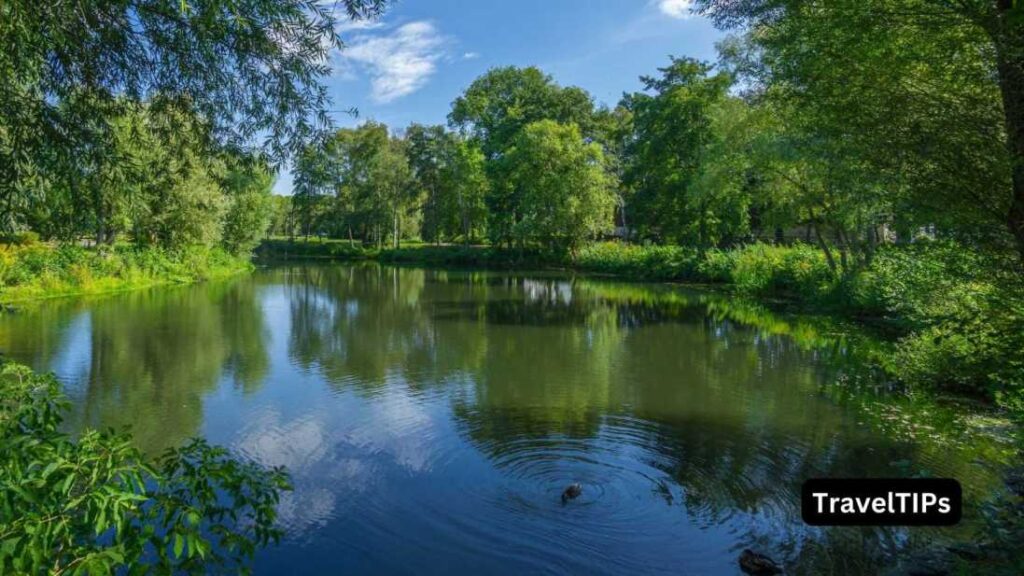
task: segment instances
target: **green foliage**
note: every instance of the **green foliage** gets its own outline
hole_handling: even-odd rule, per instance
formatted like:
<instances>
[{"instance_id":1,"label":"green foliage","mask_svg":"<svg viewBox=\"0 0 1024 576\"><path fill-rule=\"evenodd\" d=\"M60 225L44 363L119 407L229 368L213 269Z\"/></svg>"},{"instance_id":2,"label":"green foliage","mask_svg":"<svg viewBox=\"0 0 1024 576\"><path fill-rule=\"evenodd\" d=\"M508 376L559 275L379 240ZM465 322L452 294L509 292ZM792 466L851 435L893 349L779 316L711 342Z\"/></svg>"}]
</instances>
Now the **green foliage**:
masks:
<instances>
[{"instance_id":1,"label":"green foliage","mask_svg":"<svg viewBox=\"0 0 1024 576\"><path fill-rule=\"evenodd\" d=\"M275 524L280 491L290 489L287 474L282 468L267 469L234 459L224 450L197 439L148 462L132 445L130 435L88 430L74 440L59 431L67 403L54 376L35 375L25 366L6 364L0 367L0 446L5 454L0 464L0 571L5 573L46 574L177 573L207 573L212 569L248 572L247 562L258 548L276 542L282 534Z\"/></svg>"},{"instance_id":2,"label":"green foliage","mask_svg":"<svg viewBox=\"0 0 1024 576\"><path fill-rule=\"evenodd\" d=\"M627 277L651 280L685 280L700 281L695 274L699 257L696 250L675 246L643 246L614 242L602 242L587 245L580 250L575 259L575 264L579 269L592 272L620 275Z\"/></svg>"},{"instance_id":3,"label":"green foliage","mask_svg":"<svg viewBox=\"0 0 1024 576\"><path fill-rule=\"evenodd\" d=\"M328 53L341 45L335 28L343 14L355 19L378 16L386 0L344 0L337 4L345 10L304 0L257 0L241 2L230 0L133 0L121 1L93 0L75 5L12 0L0 4L0 46L0 72L0 202L5 208L0 219L0 232L9 233L25 223L37 209L50 207L50 184L81 167L111 156L112 133L106 128L120 112L123 96L137 100L157 94L174 100L189 99L189 108L205 120L218 144L251 143L256 135L265 136L265 149L278 161L290 156L329 122L330 100L322 80L329 75ZM104 162L108 169L88 173L114 182L122 178L115 172L127 167L121 162ZM121 201L95 186L95 182L82 184L106 198L99 202L82 194L80 198L97 206Z\"/></svg>"},{"instance_id":4,"label":"green foliage","mask_svg":"<svg viewBox=\"0 0 1024 576\"><path fill-rule=\"evenodd\" d=\"M614 202L611 177L605 169L603 153L598 145L585 143L577 126L559 124L550 120L543 120L526 126L512 141L500 162L509 196L516 199L513 209L516 217L511 233L520 245L535 241L555 252L573 251L586 241L611 228Z\"/></svg>"},{"instance_id":5,"label":"green foliage","mask_svg":"<svg viewBox=\"0 0 1024 576\"><path fill-rule=\"evenodd\" d=\"M488 216L486 202L490 187L485 170L485 158L481 150L471 143L460 141L454 147L450 160L442 173L443 193L440 199L440 212L443 232L450 238L461 236L464 243L468 243L475 239L484 237Z\"/></svg>"},{"instance_id":6,"label":"green foliage","mask_svg":"<svg viewBox=\"0 0 1024 576\"><path fill-rule=\"evenodd\" d=\"M230 206L224 218L223 244L232 254L243 255L251 253L267 231L278 208L272 195L273 177L265 165L258 163L249 163L237 160L228 169L222 184L230 200Z\"/></svg>"},{"instance_id":7,"label":"green foliage","mask_svg":"<svg viewBox=\"0 0 1024 576\"><path fill-rule=\"evenodd\" d=\"M28 246L12 246L0 244L0 301L11 301L68 294L97 293L164 283L185 283L226 276L251 269L250 263L221 249L196 246L170 251L154 247L143 247L119 244L104 252L73 245L54 247L44 244Z\"/></svg>"},{"instance_id":8,"label":"green foliage","mask_svg":"<svg viewBox=\"0 0 1024 576\"><path fill-rule=\"evenodd\" d=\"M268 239L261 242L256 251L257 256L262 259L276 260L301 259L328 259L346 261L355 261L375 258L379 253L376 248L365 247L360 244L352 245L346 240L331 239L327 240L298 238L294 240L276 239Z\"/></svg>"},{"instance_id":9,"label":"green foliage","mask_svg":"<svg viewBox=\"0 0 1024 576\"><path fill-rule=\"evenodd\" d=\"M418 194L406 153L407 143L390 135L386 125L369 121L357 128L339 130L324 144L307 148L297 162L295 169L296 190L293 203L304 236L328 234L338 237L358 238L381 247L389 236L396 248L402 237L408 237L419 228L419 213L415 210Z\"/></svg>"},{"instance_id":10,"label":"green foliage","mask_svg":"<svg viewBox=\"0 0 1024 576\"><path fill-rule=\"evenodd\" d=\"M803 244L786 247L763 244L752 244L739 249L732 256L731 280L739 290L750 294L792 297L812 302L821 300L836 287L835 278L820 251Z\"/></svg>"},{"instance_id":11,"label":"green foliage","mask_svg":"<svg viewBox=\"0 0 1024 576\"><path fill-rule=\"evenodd\" d=\"M932 2L928 0L839 0L821 5L794 0L698 0L697 5L721 25L746 29L743 41L732 40L723 46L728 65L744 78L753 99L780 116L772 172L789 180L792 195L804 199L804 217L844 232L864 235L864 225L886 221L902 232L923 225L937 225L960 240L1005 249L1024 238L1024 131L1024 34L1013 2ZM825 207L805 201L820 198ZM805 211L817 205L814 215Z\"/></svg>"},{"instance_id":12,"label":"green foliage","mask_svg":"<svg viewBox=\"0 0 1024 576\"><path fill-rule=\"evenodd\" d=\"M621 105L632 113L633 135L626 150L627 164L625 181L628 188L633 227L637 229L641 237L657 238L665 242L697 243L702 246L712 245L726 235L741 232L746 223L743 202L738 203L738 215L724 215L730 203L723 200L731 190L709 172L704 173L703 162L715 140L712 117L718 107L724 105L731 80L726 74L711 75L711 66L694 60L673 58L670 66L661 69L661 78L642 77L647 92L627 95ZM734 170L718 170L717 174L738 172ZM720 194L723 201L715 202Z\"/></svg>"},{"instance_id":13,"label":"green foliage","mask_svg":"<svg viewBox=\"0 0 1024 576\"><path fill-rule=\"evenodd\" d=\"M7 244L18 246L33 246L39 243L40 239L40 235L34 231L21 231L10 235L0 241Z\"/></svg>"},{"instance_id":14,"label":"green foliage","mask_svg":"<svg viewBox=\"0 0 1024 576\"><path fill-rule=\"evenodd\" d=\"M519 241L521 249L524 236L533 235L532 225L523 226L524 211L529 209L522 204L521 191L508 183L510 166L503 158L527 126L546 120L565 125L575 125L583 137L608 136L607 123L599 130L591 96L578 87L561 87L536 67L518 68L512 66L492 69L474 81L466 91L452 103L449 124L469 136L470 143L481 151L489 183L486 189L487 233L492 242L498 244ZM481 185L475 185L473 197L481 190ZM471 173L477 179L475 167Z\"/></svg>"},{"instance_id":15,"label":"green foliage","mask_svg":"<svg viewBox=\"0 0 1024 576\"><path fill-rule=\"evenodd\" d=\"M510 66L492 69L475 80L464 93L454 101L448 118L451 125L470 133L487 158L492 160L505 151L523 128L532 123L543 120L552 120L564 124L575 124L589 137L594 104L589 94L577 87L560 87L551 77L535 67L519 68Z\"/></svg>"},{"instance_id":16,"label":"green foliage","mask_svg":"<svg viewBox=\"0 0 1024 576\"><path fill-rule=\"evenodd\" d=\"M905 382L922 387L940 387L989 396L1006 405L1019 405L1024 396L1024 288L1012 267L1003 262L992 262L953 242L920 242L909 246L882 250L853 289L854 305L865 311L883 314L907 333L899 342L895 355L885 360L887 369Z\"/></svg>"},{"instance_id":17,"label":"green foliage","mask_svg":"<svg viewBox=\"0 0 1024 576\"><path fill-rule=\"evenodd\" d=\"M451 211L446 205L446 194L449 184L443 175L448 169L456 142L454 135L446 131L443 126L427 126L412 124L406 130L405 138L407 143L406 151L415 186L419 189L419 194L423 199L421 237L428 241L439 240L450 232Z\"/></svg>"}]
</instances>

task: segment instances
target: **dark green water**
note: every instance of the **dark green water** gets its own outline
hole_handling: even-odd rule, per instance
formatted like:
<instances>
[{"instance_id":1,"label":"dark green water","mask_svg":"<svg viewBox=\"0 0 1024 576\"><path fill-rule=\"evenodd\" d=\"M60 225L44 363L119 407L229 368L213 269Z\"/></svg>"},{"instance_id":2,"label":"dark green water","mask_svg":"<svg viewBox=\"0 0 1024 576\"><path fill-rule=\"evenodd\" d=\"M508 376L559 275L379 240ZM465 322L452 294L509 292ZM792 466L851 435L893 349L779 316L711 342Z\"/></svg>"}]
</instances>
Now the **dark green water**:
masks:
<instances>
[{"instance_id":1,"label":"dark green water","mask_svg":"<svg viewBox=\"0 0 1024 576\"><path fill-rule=\"evenodd\" d=\"M257 573L413 573L738 574L736 555L746 546L766 552L798 573L874 573L877 558L933 537L931 529L815 529L801 524L799 489L806 477L948 475L963 482L968 503L966 522L941 534L970 539L974 505L998 485L998 472L978 462L1000 462L1009 448L979 431L989 424L969 413L887 395L865 375L860 355L873 341L818 319L776 316L756 305L684 289L543 275L439 271L368 266L314 265L270 268L230 282L128 293L89 300L56 300L0 317L0 349L15 359L59 374L74 402L70 427L130 425L142 447L153 452L199 434L264 464L288 466L296 488L280 505L288 539L258 556ZM584 495L565 506L558 500L563 487L578 480Z\"/></svg>"}]
</instances>

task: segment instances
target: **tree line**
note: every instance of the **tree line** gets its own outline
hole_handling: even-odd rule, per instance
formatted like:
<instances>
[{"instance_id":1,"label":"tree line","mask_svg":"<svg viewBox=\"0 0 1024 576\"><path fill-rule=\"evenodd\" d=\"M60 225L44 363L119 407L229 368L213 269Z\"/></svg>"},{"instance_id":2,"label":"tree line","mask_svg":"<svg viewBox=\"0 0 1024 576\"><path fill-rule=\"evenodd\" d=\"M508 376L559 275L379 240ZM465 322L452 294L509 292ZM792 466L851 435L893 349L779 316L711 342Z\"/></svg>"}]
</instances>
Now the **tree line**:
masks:
<instances>
[{"instance_id":1,"label":"tree line","mask_svg":"<svg viewBox=\"0 0 1024 576\"><path fill-rule=\"evenodd\" d=\"M572 251L588 240L613 234L632 241L714 248L756 240L801 240L819 247L833 273L850 273L863 268L883 241L910 241L921 236L949 238L979 250L1008 256L1023 251L1017 219L1021 156L1015 142L1014 103L1006 100L1022 61L1004 62L1020 45L1012 43L1023 27L1019 8L988 14L1005 22L998 38L980 16L936 3L874 0L810 6L800 2L700 2L701 9L724 25L745 24L744 30L720 43L717 63L674 57L657 74L641 78L643 90L625 94L614 107L598 106L582 88L561 86L537 68L496 67L478 78L452 104L447 126L412 125L397 133L374 121L341 131L303 150L295 165L292 229L277 232L326 235L382 245L413 237L440 242L489 242L494 245Z\"/></svg>"},{"instance_id":2,"label":"tree line","mask_svg":"<svg viewBox=\"0 0 1024 576\"><path fill-rule=\"evenodd\" d=\"M881 243L924 236L950 238L970 248L1004 256L1024 254L1024 118L1024 22L1018 2L976 0L951 4L922 0L841 0L822 5L792 0L699 1L695 8L735 33L720 44L716 63L674 57L613 106L597 105L584 89L561 85L537 68L496 67L477 79L452 103L446 126L415 125L396 131L374 121L346 130L331 129L324 86L327 50L339 46L334 11L317 2L176 2L135 0L124 6L95 1L84 14L64 4L5 3L0 66L9 81L0 86L0 232L8 237L29 230L51 239L111 243L120 238L165 246L221 243L238 252L249 250L268 224L276 234L324 235L381 246L407 238L572 252L591 239L614 235L632 242L695 246L702 250L761 240L800 240L817 246L837 275L864 268ZM290 200L270 197L270 175L288 158L292 162L296 188ZM348 14L361 17L379 14L384 1L344 2Z\"/></svg>"}]
</instances>

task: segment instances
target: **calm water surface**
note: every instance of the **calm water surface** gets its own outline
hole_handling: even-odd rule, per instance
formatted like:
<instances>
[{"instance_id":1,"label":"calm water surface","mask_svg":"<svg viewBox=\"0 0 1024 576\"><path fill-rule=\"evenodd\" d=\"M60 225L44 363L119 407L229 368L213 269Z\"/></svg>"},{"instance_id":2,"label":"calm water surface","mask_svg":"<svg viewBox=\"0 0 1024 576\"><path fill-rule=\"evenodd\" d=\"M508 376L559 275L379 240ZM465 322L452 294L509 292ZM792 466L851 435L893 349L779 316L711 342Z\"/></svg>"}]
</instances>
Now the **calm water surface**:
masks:
<instances>
[{"instance_id":1,"label":"calm water surface","mask_svg":"<svg viewBox=\"0 0 1024 576\"><path fill-rule=\"evenodd\" d=\"M296 487L280 505L288 539L258 557L257 574L412 573L739 574L735 558L744 546L766 551L798 573L871 573L873 558L933 536L926 530L812 529L800 522L799 488L807 477L938 475L959 478L971 503L997 485L996 473L976 460L996 460L1006 447L971 430L970 416L927 405L887 399L860 370L859 353L872 342L817 320L775 316L755 305L676 288L530 274L437 271L366 266L314 265L270 268L230 282L129 293L88 300L51 301L0 319L0 349L17 360L57 372L74 401L71 429L130 425L143 449L154 452L198 434L263 464L288 466ZM585 487L581 498L563 507L558 496L574 480ZM950 534L969 539L973 529L970 519Z\"/></svg>"}]
</instances>

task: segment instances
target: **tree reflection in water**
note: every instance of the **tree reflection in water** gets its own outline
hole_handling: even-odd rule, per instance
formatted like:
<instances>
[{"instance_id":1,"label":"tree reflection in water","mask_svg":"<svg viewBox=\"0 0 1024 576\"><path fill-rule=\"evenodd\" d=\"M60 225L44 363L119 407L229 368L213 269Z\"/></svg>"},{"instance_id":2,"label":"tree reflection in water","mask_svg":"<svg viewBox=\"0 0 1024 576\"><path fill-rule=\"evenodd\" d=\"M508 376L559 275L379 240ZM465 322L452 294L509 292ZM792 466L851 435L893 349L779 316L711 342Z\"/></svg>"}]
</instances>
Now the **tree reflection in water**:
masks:
<instances>
[{"instance_id":1,"label":"tree reflection in water","mask_svg":"<svg viewBox=\"0 0 1024 576\"><path fill-rule=\"evenodd\" d=\"M301 558L310 566L401 571L395 558L412 557L439 567L534 570L549 566L592 572L734 569L734 552L747 545L773 550L797 572L873 573L879 555L935 535L929 530L811 529L801 524L798 494L804 478L819 476L888 476L924 473L956 477L964 483L968 502L985 495L997 481L995 473L970 464L978 455L997 463L1009 449L983 435L965 433L962 415L925 401L885 396L864 366L866 353L886 345L827 319L778 315L755 303L700 291L557 276L359 266L280 266L231 282L50 303L0 320L0 346L16 359L59 371L76 401L71 426L131 426L144 449L155 451L201 433L268 464L289 466L297 487L281 504L293 541L263 559L268 571ZM584 494L565 510L551 505L570 480L584 483ZM354 551L339 561L337 545ZM948 532L968 535L969 524Z\"/></svg>"}]
</instances>

